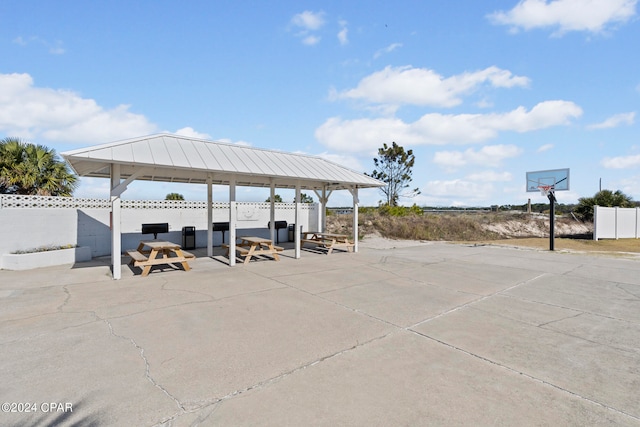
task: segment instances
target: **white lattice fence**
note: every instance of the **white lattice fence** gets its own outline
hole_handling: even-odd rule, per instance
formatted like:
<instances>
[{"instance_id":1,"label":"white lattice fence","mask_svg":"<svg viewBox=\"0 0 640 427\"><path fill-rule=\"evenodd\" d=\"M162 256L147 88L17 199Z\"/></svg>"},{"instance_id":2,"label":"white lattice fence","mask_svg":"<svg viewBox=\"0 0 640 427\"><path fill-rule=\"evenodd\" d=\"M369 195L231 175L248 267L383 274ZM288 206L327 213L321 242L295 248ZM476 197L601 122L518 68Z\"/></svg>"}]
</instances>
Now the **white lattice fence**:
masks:
<instances>
[{"instance_id":1,"label":"white lattice fence","mask_svg":"<svg viewBox=\"0 0 640 427\"><path fill-rule=\"evenodd\" d=\"M14 195L0 195L0 209L50 208L71 209L111 209L110 199L79 198L50 196ZM121 208L126 209L160 209L164 210L183 209L198 209L207 210L207 201L150 200L122 200ZM250 207L263 211L270 211L270 203L264 202L236 202L237 206L246 208ZM276 210L295 210L295 203L276 203ZM212 202L213 210L229 209L229 202ZM300 209L305 210L313 208L314 204L302 204Z\"/></svg>"},{"instance_id":2,"label":"white lattice fence","mask_svg":"<svg viewBox=\"0 0 640 427\"><path fill-rule=\"evenodd\" d=\"M15 195L2 195L0 198L0 209L46 208L91 209L110 209L110 201L106 199L80 198L47 196Z\"/></svg>"}]
</instances>

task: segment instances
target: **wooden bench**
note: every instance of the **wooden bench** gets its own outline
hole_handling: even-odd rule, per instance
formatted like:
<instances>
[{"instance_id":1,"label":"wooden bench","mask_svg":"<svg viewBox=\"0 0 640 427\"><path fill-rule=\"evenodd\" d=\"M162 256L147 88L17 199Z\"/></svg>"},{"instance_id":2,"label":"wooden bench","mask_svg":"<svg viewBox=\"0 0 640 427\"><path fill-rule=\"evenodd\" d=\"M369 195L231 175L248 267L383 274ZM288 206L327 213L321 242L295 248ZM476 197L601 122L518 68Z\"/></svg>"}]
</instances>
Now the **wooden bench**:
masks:
<instances>
[{"instance_id":1,"label":"wooden bench","mask_svg":"<svg viewBox=\"0 0 640 427\"><path fill-rule=\"evenodd\" d=\"M240 237L241 242L236 244L235 249L239 256L245 257L244 263L247 264L252 257L256 257L264 255L272 257L277 261L279 260L277 253L284 251L284 248L279 246L274 246L270 240L253 237ZM230 244L223 244L220 246L226 249L225 255L229 257L230 248ZM256 242L257 239L260 242Z\"/></svg>"},{"instance_id":2,"label":"wooden bench","mask_svg":"<svg viewBox=\"0 0 640 427\"><path fill-rule=\"evenodd\" d=\"M326 254L331 254L333 250L338 248L345 249L349 252L352 252L356 245L348 239L346 235L341 235L328 233L314 232L303 232L305 237L300 239L301 247L306 243L314 244L317 247L321 247L328 250ZM310 238L306 236L312 236Z\"/></svg>"},{"instance_id":3,"label":"wooden bench","mask_svg":"<svg viewBox=\"0 0 640 427\"><path fill-rule=\"evenodd\" d=\"M133 264L134 266L138 266L142 263L148 262L148 256L143 253L142 253L137 250L131 249L133 250L127 250L126 252L129 257L131 257L129 264Z\"/></svg>"},{"instance_id":4,"label":"wooden bench","mask_svg":"<svg viewBox=\"0 0 640 427\"><path fill-rule=\"evenodd\" d=\"M195 259L196 257L195 255L191 253L184 250L181 250L182 253L185 258L190 259Z\"/></svg>"},{"instance_id":5,"label":"wooden bench","mask_svg":"<svg viewBox=\"0 0 640 427\"><path fill-rule=\"evenodd\" d=\"M251 247L247 245L241 245L237 244L236 247L236 251L240 253L240 254L244 256L244 255L248 254L249 250L247 248ZM284 248L282 247L277 246L273 246L274 249L279 252L284 251ZM227 249L226 255L228 255L229 248L229 244L222 244L221 247ZM183 252L188 259L188 257L185 251L183 251Z\"/></svg>"},{"instance_id":6,"label":"wooden bench","mask_svg":"<svg viewBox=\"0 0 640 427\"><path fill-rule=\"evenodd\" d=\"M191 253L182 251L179 245L174 243L154 240L155 241L141 241L137 249L131 249L124 252L131 258L129 264L134 266L142 268L142 277L147 276L153 266L167 264L171 264L175 265L180 264L185 271L189 271L190 267L186 259L194 259L195 255Z\"/></svg>"},{"instance_id":7,"label":"wooden bench","mask_svg":"<svg viewBox=\"0 0 640 427\"><path fill-rule=\"evenodd\" d=\"M245 256L248 254L249 250L249 246L244 246L237 244L236 245L236 252L238 252L241 256ZM228 244L222 244L221 247L226 249L226 251L225 255L228 256L229 254L229 249L230 245Z\"/></svg>"},{"instance_id":8,"label":"wooden bench","mask_svg":"<svg viewBox=\"0 0 640 427\"><path fill-rule=\"evenodd\" d=\"M301 239L301 244L308 243L314 244L317 246L327 247L327 246L332 244L332 240L316 239Z\"/></svg>"}]
</instances>

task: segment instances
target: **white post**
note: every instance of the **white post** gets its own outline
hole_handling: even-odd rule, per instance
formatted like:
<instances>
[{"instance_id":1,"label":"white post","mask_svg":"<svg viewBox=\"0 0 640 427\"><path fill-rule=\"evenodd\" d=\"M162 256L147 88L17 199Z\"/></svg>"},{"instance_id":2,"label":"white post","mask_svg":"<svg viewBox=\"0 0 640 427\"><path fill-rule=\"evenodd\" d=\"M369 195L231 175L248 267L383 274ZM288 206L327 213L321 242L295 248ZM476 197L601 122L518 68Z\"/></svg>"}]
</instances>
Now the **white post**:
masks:
<instances>
[{"instance_id":1,"label":"white post","mask_svg":"<svg viewBox=\"0 0 640 427\"><path fill-rule=\"evenodd\" d=\"M614 209L615 221L615 239L618 240L618 232L619 224L618 226L619 220L618 222L619 216L618 218L619 214L618 207L615 207Z\"/></svg>"},{"instance_id":2,"label":"white post","mask_svg":"<svg viewBox=\"0 0 640 427\"><path fill-rule=\"evenodd\" d=\"M355 186L351 192L353 197L353 228L354 252L358 252L359 239L358 238L358 209L359 207L358 188Z\"/></svg>"},{"instance_id":3,"label":"white post","mask_svg":"<svg viewBox=\"0 0 640 427\"><path fill-rule=\"evenodd\" d=\"M272 178L271 180L270 187L270 238L274 243L276 240L275 232L276 234L275 225L275 184Z\"/></svg>"},{"instance_id":4,"label":"white post","mask_svg":"<svg viewBox=\"0 0 640 427\"><path fill-rule=\"evenodd\" d=\"M295 196L295 227L294 231L295 253L295 258L298 259L301 257L300 232L301 225L300 222L301 216L300 211L301 189L299 181L296 185Z\"/></svg>"},{"instance_id":5,"label":"white post","mask_svg":"<svg viewBox=\"0 0 640 427\"><path fill-rule=\"evenodd\" d=\"M322 232L326 231L326 212L328 200L333 190L332 190L327 193L326 185L324 185L322 189L322 193L318 193L318 191L314 190L319 199L320 207L320 211L318 215L318 231Z\"/></svg>"},{"instance_id":6,"label":"white post","mask_svg":"<svg viewBox=\"0 0 640 427\"><path fill-rule=\"evenodd\" d=\"M598 239L598 205L594 205L593 208L594 212L593 213L593 229L594 227L593 234L593 240L597 241Z\"/></svg>"},{"instance_id":7,"label":"white post","mask_svg":"<svg viewBox=\"0 0 640 427\"><path fill-rule=\"evenodd\" d=\"M229 255L229 265L234 266L236 262L236 221L237 217L236 202L236 184L235 177L230 179L229 186Z\"/></svg>"},{"instance_id":8,"label":"white post","mask_svg":"<svg viewBox=\"0 0 640 427\"><path fill-rule=\"evenodd\" d=\"M213 254L213 209L212 205L213 201L212 176L208 174L207 179L207 237L207 256L212 258Z\"/></svg>"},{"instance_id":9,"label":"white post","mask_svg":"<svg viewBox=\"0 0 640 427\"><path fill-rule=\"evenodd\" d=\"M640 208L636 207L635 229L635 238L638 239L639 235L639 230L640 226L639 222L640 216L639 218Z\"/></svg>"},{"instance_id":10,"label":"white post","mask_svg":"<svg viewBox=\"0 0 640 427\"><path fill-rule=\"evenodd\" d=\"M111 234L112 240L111 249L112 271L112 276L115 281L121 279L121 255L122 251L121 246L121 204L120 193L117 188L120 184L120 164L111 164L111 189L110 193L111 209Z\"/></svg>"}]
</instances>

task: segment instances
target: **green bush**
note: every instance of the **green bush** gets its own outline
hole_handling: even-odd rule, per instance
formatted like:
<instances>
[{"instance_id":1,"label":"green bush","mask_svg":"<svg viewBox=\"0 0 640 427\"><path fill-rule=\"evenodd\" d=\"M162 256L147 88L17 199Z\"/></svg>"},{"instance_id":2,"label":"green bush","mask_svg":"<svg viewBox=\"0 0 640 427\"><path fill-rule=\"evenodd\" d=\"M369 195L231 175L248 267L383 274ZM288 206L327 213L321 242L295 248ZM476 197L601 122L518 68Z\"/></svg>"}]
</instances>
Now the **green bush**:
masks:
<instances>
[{"instance_id":1,"label":"green bush","mask_svg":"<svg viewBox=\"0 0 640 427\"><path fill-rule=\"evenodd\" d=\"M423 209L414 204L412 207L396 206L392 206L384 204L378 208L378 213L384 216L401 217L411 215L423 215Z\"/></svg>"}]
</instances>

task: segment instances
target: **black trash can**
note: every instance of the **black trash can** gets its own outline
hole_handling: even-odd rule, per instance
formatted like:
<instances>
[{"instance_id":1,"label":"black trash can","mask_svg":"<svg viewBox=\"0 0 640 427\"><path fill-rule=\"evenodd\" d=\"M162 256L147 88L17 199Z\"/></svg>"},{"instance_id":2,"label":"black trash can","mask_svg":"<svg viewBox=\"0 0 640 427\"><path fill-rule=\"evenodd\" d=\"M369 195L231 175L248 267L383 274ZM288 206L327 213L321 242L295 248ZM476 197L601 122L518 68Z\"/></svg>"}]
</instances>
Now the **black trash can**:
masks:
<instances>
[{"instance_id":1,"label":"black trash can","mask_svg":"<svg viewBox=\"0 0 640 427\"><path fill-rule=\"evenodd\" d=\"M195 232L196 228L193 226L184 226L182 229L182 249L196 249L196 240Z\"/></svg>"},{"instance_id":2,"label":"black trash can","mask_svg":"<svg viewBox=\"0 0 640 427\"><path fill-rule=\"evenodd\" d=\"M288 227L288 241L290 242L294 242L295 238L295 224L289 224Z\"/></svg>"}]
</instances>

